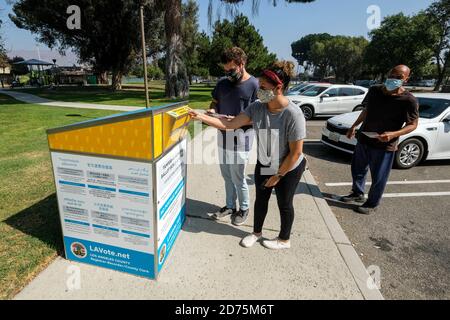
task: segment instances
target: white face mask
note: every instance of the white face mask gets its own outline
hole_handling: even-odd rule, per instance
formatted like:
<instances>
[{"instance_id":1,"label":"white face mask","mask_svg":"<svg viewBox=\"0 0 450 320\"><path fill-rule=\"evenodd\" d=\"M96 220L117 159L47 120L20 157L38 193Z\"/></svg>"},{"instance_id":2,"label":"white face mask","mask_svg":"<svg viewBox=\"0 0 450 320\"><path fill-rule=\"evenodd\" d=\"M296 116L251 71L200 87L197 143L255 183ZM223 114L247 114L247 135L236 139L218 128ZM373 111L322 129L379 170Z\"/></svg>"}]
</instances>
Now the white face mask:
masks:
<instances>
[{"instance_id":1,"label":"white face mask","mask_svg":"<svg viewBox=\"0 0 450 320\"><path fill-rule=\"evenodd\" d=\"M274 99L275 99L276 95L274 94L272 90L266 90L259 88L257 92L257 96L259 100L263 103L268 103Z\"/></svg>"}]
</instances>

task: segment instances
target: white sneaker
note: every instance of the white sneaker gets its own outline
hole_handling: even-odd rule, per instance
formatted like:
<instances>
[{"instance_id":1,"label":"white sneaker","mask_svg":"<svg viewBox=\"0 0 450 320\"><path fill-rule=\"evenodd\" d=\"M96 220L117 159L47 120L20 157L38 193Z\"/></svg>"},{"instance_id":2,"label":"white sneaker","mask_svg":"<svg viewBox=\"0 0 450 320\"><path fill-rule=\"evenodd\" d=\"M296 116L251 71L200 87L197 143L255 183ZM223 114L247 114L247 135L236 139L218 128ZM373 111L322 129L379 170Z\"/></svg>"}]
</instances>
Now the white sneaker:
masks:
<instances>
[{"instance_id":1,"label":"white sneaker","mask_svg":"<svg viewBox=\"0 0 450 320\"><path fill-rule=\"evenodd\" d=\"M265 240L262 242L263 246L269 249L273 250L277 250L288 249L291 247L290 242L291 241L285 242L281 241L277 238L276 238L272 240Z\"/></svg>"},{"instance_id":2,"label":"white sneaker","mask_svg":"<svg viewBox=\"0 0 450 320\"><path fill-rule=\"evenodd\" d=\"M252 247L254 244L262 238L262 236L257 236L253 233L243 238L240 243L242 247L248 248Z\"/></svg>"}]
</instances>

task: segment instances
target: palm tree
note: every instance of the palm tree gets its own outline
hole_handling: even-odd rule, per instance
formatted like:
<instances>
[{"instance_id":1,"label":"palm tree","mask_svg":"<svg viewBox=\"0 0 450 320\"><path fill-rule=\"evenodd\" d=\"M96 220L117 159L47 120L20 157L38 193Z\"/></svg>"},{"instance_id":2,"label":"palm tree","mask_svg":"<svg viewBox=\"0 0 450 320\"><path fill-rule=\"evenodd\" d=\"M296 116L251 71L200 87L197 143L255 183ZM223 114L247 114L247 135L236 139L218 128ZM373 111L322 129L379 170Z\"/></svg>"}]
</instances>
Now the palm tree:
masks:
<instances>
[{"instance_id":1,"label":"palm tree","mask_svg":"<svg viewBox=\"0 0 450 320\"><path fill-rule=\"evenodd\" d=\"M189 92L189 85L186 67L182 59L183 47L181 34L182 14L182 5L181 0L159 0L159 4L165 9L165 29L167 45L166 52L166 82L165 93L168 98L184 98L188 96ZM234 14L238 13L238 5L246 0L214 0L220 3L224 4L229 14ZM257 13L259 6L261 0L252 0L253 13ZM209 0L208 16L211 23L213 8L213 0ZM316 1L314 0L284 0L289 3L296 2L306 3ZM269 0L275 7L278 1L282 0Z\"/></svg>"},{"instance_id":2,"label":"palm tree","mask_svg":"<svg viewBox=\"0 0 450 320\"><path fill-rule=\"evenodd\" d=\"M182 5L181 0L164 0L163 2L165 6L165 18L166 50L166 80L165 93L168 98L186 98L189 94L189 86L187 73L185 65L182 59L183 49L181 28L182 22Z\"/></svg>"},{"instance_id":3,"label":"palm tree","mask_svg":"<svg viewBox=\"0 0 450 320\"><path fill-rule=\"evenodd\" d=\"M218 2L225 5L224 7L228 15L233 16L239 13L239 5L243 4L246 1L251 1L249 0L209 0L208 11L208 19L210 26L212 23L213 14L214 8L213 3ZM277 6L278 2L283 1L290 3L306 3L313 2L316 0L266 0L274 6ZM254 15L258 13L261 0L252 0L252 11ZM220 16L220 12L222 7L220 6L217 11L217 15Z\"/></svg>"}]
</instances>

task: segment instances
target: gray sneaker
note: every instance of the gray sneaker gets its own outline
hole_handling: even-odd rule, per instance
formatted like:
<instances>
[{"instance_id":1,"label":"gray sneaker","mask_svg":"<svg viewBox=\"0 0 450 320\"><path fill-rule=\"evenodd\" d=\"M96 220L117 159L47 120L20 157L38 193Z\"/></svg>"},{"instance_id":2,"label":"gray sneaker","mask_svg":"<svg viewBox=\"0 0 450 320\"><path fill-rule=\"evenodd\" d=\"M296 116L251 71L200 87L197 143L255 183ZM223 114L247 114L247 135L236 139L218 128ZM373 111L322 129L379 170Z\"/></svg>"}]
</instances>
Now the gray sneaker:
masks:
<instances>
[{"instance_id":1,"label":"gray sneaker","mask_svg":"<svg viewBox=\"0 0 450 320\"><path fill-rule=\"evenodd\" d=\"M230 209L226 207L223 207L217 212L212 215L212 218L218 220L226 217L230 215L232 215L236 213L236 209Z\"/></svg>"},{"instance_id":2,"label":"gray sneaker","mask_svg":"<svg viewBox=\"0 0 450 320\"><path fill-rule=\"evenodd\" d=\"M246 221L248 217L249 213L249 212L248 208L247 210L239 210L236 214L232 216L232 223L233 225L238 226L243 225Z\"/></svg>"}]
</instances>

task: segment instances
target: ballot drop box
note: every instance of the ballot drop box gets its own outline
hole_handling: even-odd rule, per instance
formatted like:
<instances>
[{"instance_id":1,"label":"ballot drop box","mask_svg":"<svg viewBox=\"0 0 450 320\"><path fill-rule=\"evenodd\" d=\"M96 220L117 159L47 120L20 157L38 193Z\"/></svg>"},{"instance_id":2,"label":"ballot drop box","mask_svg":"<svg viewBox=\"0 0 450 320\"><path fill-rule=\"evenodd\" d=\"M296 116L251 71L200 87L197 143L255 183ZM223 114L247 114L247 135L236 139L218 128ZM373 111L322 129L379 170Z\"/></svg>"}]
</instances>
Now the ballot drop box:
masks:
<instances>
[{"instance_id":1,"label":"ballot drop box","mask_svg":"<svg viewBox=\"0 0 450 320\"><path fill-rule=\"evenodd\" d=\"M70 260L112 269L156 280L170 252L185 220L187 141L189 118L187 102L175 104L105 117L53 129L47 131L54 176L66 258Z\"/></svg>"}]
</instances>

